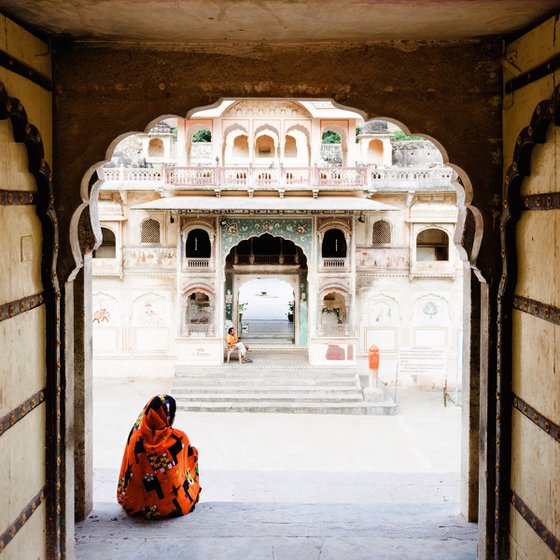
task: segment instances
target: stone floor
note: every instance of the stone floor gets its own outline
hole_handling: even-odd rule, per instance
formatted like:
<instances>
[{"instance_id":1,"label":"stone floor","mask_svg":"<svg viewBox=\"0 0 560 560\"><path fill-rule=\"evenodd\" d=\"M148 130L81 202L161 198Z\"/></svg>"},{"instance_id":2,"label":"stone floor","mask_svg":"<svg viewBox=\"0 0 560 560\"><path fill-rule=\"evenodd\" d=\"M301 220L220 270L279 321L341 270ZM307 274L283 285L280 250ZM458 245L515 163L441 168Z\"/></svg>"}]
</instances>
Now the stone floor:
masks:
<instances>
[{"instance_id":1,"label":"stone floor","mask_svg":"<svg viewBox=\"0 0 560 560\"><path fill-rule=\"evenodd\" d=\"M443 406L441 393L410 389L399 391L399 413L394 416L360 416L198 413L180 412L175 423L187 432L200 454L202 497L194 513L181 519L153 522L126 518L114 500L117 473L126 435L135 416L153 393L169 390L170 380L131 381L96 379L94 389L94 418L95 508L91 516L76 528L76 553L78 560L177 558L197 560L392 560L471 560L476 558L476 525L466 523L459 513L460 408Z\"/></svg>"}]
</instances>

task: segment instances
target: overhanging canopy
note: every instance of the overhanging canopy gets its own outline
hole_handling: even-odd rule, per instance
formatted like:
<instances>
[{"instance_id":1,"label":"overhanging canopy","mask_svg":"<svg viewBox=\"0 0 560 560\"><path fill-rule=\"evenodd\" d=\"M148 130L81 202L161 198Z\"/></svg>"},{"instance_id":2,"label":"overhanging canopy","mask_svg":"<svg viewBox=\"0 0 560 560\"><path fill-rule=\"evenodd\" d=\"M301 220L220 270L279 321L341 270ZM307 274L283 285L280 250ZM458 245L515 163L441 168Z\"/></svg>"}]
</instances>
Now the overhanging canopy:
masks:
<instances>
[{"instance_id":1,"label":"overhanging canopy","mask_svg":"<svg viewBox=\"0 0 560 560\"><path fill-rule=\"evenodd\" d=\"M156 210L232 211L270 210L283 211L373 211L396 211L396 208L380 202L358 197L286 197L282 198L266 197L245 197L225 196L221 197L199 196L173 196L162 198L134 206L131 209Z\"/></svg>"}]
</instances>

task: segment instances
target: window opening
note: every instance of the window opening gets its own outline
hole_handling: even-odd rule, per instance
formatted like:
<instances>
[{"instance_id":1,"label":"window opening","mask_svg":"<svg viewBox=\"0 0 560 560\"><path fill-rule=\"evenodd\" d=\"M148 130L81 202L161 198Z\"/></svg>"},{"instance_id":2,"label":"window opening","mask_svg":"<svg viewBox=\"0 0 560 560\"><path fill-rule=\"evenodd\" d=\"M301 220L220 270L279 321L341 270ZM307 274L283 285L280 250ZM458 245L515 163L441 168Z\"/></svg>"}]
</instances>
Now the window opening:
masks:
<instances>
[{"instance_id":1,"label":"window opening","mask_svg":"<svg viewBox=\"0 0 560 560\"><path fill-rule=\"evenodd\" d=\"M158 244L161 242L161 227L160 222L152 218L148 218L142 222L141 229L141 243Z\"/></svg>"},{"instance_id":2,"label":"window opening","mask_svg":"<svg viewBox=\"0 0 560 560\"><path fill-rule=\"evenodd\" d=\"M419 233L416 239L416 261L449 261L449 239L447 233L440 229L430 228Z\"/></svg>"},{"instance_id":3,"label":"window opening","mask_svg":"<svg viewBox=\"0 0 560 560\"><path fill-rule=\"evenodd\" d=\"M372 233L372 245L377 246L382 245L386 245L391 243L391 227L388 221L382 220L378 220L373 224Z\"/></svg>"},{"instance_id":4,"label":"window opening","mask_svg":"<svg viewBox=\"0 0 560 560\"><path fill-rule=\"evenodd\" d=\"M113 231L108 228L103 227L101 228L102 236L102 243L93 253L93 258L116 258L116 237Z\"/></svg>"}]
</instances>

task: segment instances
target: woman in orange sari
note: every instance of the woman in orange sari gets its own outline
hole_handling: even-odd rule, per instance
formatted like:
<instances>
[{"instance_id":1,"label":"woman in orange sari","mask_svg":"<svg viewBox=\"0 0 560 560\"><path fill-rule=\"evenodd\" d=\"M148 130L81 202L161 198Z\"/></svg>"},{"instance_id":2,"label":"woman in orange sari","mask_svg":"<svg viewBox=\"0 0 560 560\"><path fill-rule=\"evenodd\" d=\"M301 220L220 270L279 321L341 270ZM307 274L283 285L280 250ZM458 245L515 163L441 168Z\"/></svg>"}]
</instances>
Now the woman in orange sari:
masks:
<instances>
[{"instance_id":1,"label":"woman in orange sari","mask_svg":"<svg viewBox=\"0 0 560 560\"><path fill-rule=\"evenodd\" d=\"M156 396L147 404L132 428L127 441L118 482L117 495L118 502L129 515L141 515L149 519L183 516L193 511L199 498L200 491L197 449L191 445L185 432L172 428L176 409L176 401L169 395L162 394Z\"/></svg>"}]
</instances>

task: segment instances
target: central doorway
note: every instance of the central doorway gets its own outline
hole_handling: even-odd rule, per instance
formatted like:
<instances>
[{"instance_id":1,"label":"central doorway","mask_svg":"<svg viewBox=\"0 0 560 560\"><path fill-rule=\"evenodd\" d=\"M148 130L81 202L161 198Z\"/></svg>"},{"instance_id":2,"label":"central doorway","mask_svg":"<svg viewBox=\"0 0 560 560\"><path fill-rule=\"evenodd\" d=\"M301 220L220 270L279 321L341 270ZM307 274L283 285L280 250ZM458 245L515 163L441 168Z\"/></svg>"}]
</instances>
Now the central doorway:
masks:
<instances>
[{"instance_id":1,"label":"central doorway","mask_svg":"<svg viewBox=\"0 0 560 560\"><path fill-rule=\"evenodd\" d=\"M244 339L251 345L272 346L295 346L294 310L295 292L297 288L297 277L287 275L280 276L236 277L239 322L238 329Z\"/></svg>"},{"instance_id":2,"label":"central doorway","mask_svg":"<svg viewBox=\"0 0 560 560\"><path fill-rule=\"evenodd\" d=\"M307 259L302 249L292 241L283 237L265 233L258 236L252 236L242 240L232 247L225 261L226 327L234 325L241 337L253 347L262 349L271 348L294 348L307 349L308 318L307 307ZM229 296L232 304L227 304Z\"/></svg>"}]
</instances>

